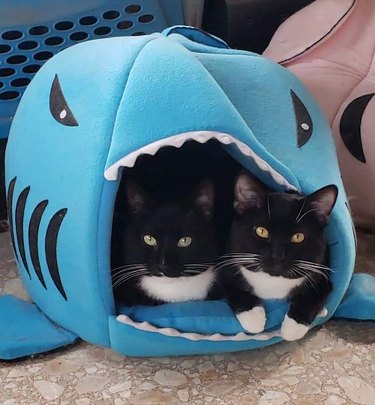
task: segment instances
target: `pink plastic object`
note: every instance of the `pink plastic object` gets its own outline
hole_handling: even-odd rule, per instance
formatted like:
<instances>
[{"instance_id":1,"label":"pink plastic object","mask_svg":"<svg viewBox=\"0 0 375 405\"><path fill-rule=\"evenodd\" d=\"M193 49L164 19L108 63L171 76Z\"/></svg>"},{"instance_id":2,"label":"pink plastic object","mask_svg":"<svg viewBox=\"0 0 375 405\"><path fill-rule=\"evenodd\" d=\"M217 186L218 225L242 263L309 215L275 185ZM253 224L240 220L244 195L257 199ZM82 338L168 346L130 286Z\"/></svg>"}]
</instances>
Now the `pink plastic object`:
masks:
<instances>
[{"instance_id":1,"label":"pink plastic object","mask_svg":"<svg viewBox=\"0 0 375 405\"><path fill-rule=\"evenodd\" d=\"M355 221L359 226L375 227L375 100L374 96L375 92L375 0L318 0L293 15L279 27L266 50L264 55L286 66L302 80L320 104L324 111L334 134L342 174L349 198Z\"/></svg>"}]
</instances>

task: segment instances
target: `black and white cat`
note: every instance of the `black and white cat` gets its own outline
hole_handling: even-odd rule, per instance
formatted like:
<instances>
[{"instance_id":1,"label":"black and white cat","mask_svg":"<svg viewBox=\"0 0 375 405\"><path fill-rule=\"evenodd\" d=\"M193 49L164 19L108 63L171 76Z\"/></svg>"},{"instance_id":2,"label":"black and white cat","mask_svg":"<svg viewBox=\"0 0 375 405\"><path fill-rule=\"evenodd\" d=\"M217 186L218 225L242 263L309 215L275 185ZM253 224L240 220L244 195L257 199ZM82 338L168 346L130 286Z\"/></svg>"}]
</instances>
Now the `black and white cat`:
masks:
<instances>
[{"instance_id":1,"label":"black and white cat","mask_svg":"<svg viewBox=\"0 0 375 405\"><path fill-rule=\"evenodd\" d=\"M144 192L136 181L129 179L126 183L126 197L129 210L128 221L119 251L120 255L119 261L122 265L113 271L113 286L116 300L129 305L156 305L166 303L208 299L214 294L216 287L214 265L218 255L213 216L215 197L215 189L212 181L208 180L202 181L188 199L183 202L162 202L152 199Z\"/></svg>"},{"instance_id":2,"label":"black and white cat","mask_svg":"<svg viewBox=\"0 0 375 405\"><path fill-rule=\"evenodd\" d=\"M304 336L313 320L322 309L327 298L332 289L330 278L330 270L327 266L327 251L324 230L336 201L338 192L337 187L333 185L326 186L307 196L294 193L274 192L258 180L246 173L240 173L235 182L234 208L237 216L233 220L227 252L220 264L220 277L229 303L244 329L252 333L262 332L265 326L266 316L262 303L262 299L289 299L290 308L283 321L280 332L285 340L295 340Z\"/></svg>"}]
</instances>

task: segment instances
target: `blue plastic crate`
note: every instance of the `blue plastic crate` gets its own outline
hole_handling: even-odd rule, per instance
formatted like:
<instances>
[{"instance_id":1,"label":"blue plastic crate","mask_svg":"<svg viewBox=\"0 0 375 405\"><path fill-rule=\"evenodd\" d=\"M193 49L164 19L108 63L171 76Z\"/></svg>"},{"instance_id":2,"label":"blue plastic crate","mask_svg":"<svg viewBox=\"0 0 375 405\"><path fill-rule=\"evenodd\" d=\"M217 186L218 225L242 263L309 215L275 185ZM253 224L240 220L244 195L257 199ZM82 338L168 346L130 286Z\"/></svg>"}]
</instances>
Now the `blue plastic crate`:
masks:
<instances>
[{"instance_id":1,"label":"blue plastic crate","mask_svg":"<svg viewBox=\"0 0 375 405\"><path fill-rule=\"evenodd\" d=\"M11 121L23 92L34 75L47 60L61 50L79 42L92 39L114 36L139 35L160 31L171 25L182 24L184 20L182 0L134 0L130 1L118 0L72 0L50 1L46 0L22 1L0 0L0 138L7 138Z\"/></svg>"}]
</instances>

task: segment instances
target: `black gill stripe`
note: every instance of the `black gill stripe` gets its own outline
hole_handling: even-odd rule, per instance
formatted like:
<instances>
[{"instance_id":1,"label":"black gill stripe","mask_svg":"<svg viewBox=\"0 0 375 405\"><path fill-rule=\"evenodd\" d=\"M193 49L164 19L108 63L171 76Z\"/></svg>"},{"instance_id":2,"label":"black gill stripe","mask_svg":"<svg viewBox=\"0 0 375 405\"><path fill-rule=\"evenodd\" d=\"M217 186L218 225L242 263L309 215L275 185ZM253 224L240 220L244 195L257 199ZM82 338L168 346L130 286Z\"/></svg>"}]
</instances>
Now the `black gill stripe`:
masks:
<instances>
[{"instance_id":1,"label":"black gill stripe","mask_svg":"<svg viewBox=\"0 0 375 405\"><path fill-rule=\"evenodd\" d=\"M11 237L11 241L14 253L17 261L19 260L18 257L17 250L15 244L14 234L13 223L13 197L15 185L17 177L14 177L9 184L8 189L7 197L8 217L10 227Z\"/></svg>"},{"instance_id":2,"label":"black gill stripe","mask_svg":"<svg viewBox=\"0 0 375 405\"><path fill-rule=\"evenodd\" d=\"M28 195L30 190L30 185L21 192L18 198L16 206L15 219L17 242L19 250L20 255L24 266L31 280L30 272L28 268L25 251L24 238L24 229L23 231L25 207Z\"/></svg>"},{"instance_id":3,"label":"black gill stripe","mask_svg":"<svg viewBox=\"0 0 375 405\"><path fill-rule=\"evenodd\" d=\"M44 200L37 205L32 214L30 221L28 233L29 245L30 254L32 263L36 274L39 280L45 289L47 289L46 285L41 268L40 263L38 245L38 238L41 219L44 212L48 204L48 200Z\"/></svg>"},{"instance_id":4,"label":"black gill stripe","mask_svg":"<svg viewBox=\"0 0 375 405\"><path fill-rule=\"evenodd\" d=\"M364 154L361 136L361 129L362 119L367 106L373 97L374 93L363 95L350 102L350 103L345 109L340 120L340 132L342 140L349 152L359 161L366 164L366 159Z\"/></svg>"},{"instance_id":5,"label":"black gill stripe","mask_svg":"<svg viewBox=\"0 0 375 405\"><path fill-rule=\"evenodd\" d=\"M67 297L61 281L60 275L58 267L57 256L57 241L60 228L62 222L67 212L67 208L63 208L54 214L48 225L47 231L45 239L45 251L48 268L52 279L56 287L65 300L67 300Z\"/></svg>"}]
</instances>

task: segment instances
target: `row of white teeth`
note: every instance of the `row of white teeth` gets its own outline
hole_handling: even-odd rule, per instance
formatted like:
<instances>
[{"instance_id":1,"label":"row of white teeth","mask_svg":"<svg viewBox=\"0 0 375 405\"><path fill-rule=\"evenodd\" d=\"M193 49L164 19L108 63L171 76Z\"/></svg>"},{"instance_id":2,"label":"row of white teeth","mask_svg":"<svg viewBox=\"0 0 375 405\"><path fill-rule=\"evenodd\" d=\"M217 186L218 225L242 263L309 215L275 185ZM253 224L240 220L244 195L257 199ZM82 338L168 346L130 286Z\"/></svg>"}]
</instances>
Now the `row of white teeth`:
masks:
<instances>
[{"instance_id":1,"label":"row of white teeth","mask_svg":"<svg viewBox=\"0 0 375 405\"><path fill-rule=\"evenodd\" d=\"M145 146L129 154L118 161L108 168L105 172L105 178L110 181L117 180L119 168L124 167L133 167L138 157L142 155L155 155L160 148L168 146L179 148L187 141L195 141L201 143L205 143L211 139L215 139L225 145L234 144L246 156L252 158L260 169L269 173L272 177L274 181L282 186L286 189L295 189L294 186L290 185L287 180L278 173L266 162L257 155L245 144L228 134L212 131L195 131L180 134L160 140Z\"/></svg>"}]
</instances>

